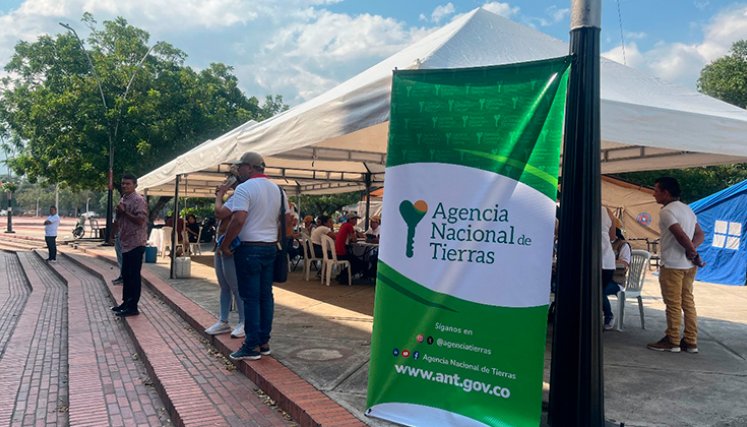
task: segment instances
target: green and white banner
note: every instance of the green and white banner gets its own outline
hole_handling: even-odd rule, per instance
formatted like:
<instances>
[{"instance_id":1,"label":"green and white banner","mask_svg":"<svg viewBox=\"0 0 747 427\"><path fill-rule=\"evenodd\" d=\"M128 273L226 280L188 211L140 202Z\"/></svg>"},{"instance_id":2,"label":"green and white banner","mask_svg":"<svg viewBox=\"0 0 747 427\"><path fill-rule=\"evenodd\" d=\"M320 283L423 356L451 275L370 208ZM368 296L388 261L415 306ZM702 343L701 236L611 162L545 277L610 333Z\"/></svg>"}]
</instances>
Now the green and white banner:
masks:
<instances>
[{"instance_id":1,"label":"green and white banner","mask_svg":"<svg viewBox=\"0 0 747 427\"><path fill-rule=\"evenodd\" d=\"M424 426L536 426L540 423L547 313L549 302L553 237L560 149L570 57L528 63L466 69L396 71L393 78L389 140L383 216L384 226L380 248L368 390L368 415L407 425Z\"/></svg>"}]
</instances>

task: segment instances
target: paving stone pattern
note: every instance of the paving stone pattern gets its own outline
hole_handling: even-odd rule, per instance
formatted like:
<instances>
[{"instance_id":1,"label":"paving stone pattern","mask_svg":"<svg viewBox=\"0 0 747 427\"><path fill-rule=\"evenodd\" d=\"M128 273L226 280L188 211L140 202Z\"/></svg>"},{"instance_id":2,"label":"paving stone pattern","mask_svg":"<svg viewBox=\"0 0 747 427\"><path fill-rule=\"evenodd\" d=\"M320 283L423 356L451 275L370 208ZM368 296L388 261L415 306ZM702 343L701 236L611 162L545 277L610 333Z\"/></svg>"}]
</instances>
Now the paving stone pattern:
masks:
<instances>
[{"instance_id":1,"label":"paving stone pattern","mask_svg":"<svg viewBox=\"0 0 747 427\"><path fill-rule=\"evenodd\" d=\"M5 262L18 263L24 270L33 289L22 309L11 335L4 348L0 362L0 403L0 425L67 425L68 420L67 411L68 392L67 383L67 329L66 288L33 252L18 253L18 259L4 257ZM22 275L13 276L9 286L17 291ZM19 267L12 266L9 270L15 275Z\"/></svg>"},{"instance_id":2,"label":"paving stone pattern","mask_svg":"<svg viewBox=\"0 0 747 427\"><path fill-rule=\"evenodd\" d=\"M171 308L144 286L139 306L140 315L126 319L140 347L173 404L180 420L186 425L276 426L296 425L275 408L266 404L255 384L245 376L235 370L235 366L203 338ZM68 254L73 258L95 269L108 281L116 275L107 262L80 255ZM121 287L108 286L111 292L118 297L121 293Z\"/></svg>"},{"instance_id":3,"label":"paving stone pattern","mask_svg":"<svg viewBox=\"0 0 747 427\"><path fill-rule=\"evenodd\" d=\"M145 425L154 426L171 425L163 402L154 387L144 364L138 357L135 348L121 320L115 318L109 308L110 300L101 280L63 257L57 257L60 261L54 265L58 272L68 282L69 296L69 333L70 391L69 416L71 425L112 426L124 426Z\"/></svg>"},{"instance_id":4,"label":"paving stone pattern","mask_svg":"<svg viewBox=\"0 0 747 427\"><path fill-rule=\"evenodd\" d=\"M0 252L0 358L4 352L31 290L27 280L14 253Z\"/></svg>"}]
</instances>

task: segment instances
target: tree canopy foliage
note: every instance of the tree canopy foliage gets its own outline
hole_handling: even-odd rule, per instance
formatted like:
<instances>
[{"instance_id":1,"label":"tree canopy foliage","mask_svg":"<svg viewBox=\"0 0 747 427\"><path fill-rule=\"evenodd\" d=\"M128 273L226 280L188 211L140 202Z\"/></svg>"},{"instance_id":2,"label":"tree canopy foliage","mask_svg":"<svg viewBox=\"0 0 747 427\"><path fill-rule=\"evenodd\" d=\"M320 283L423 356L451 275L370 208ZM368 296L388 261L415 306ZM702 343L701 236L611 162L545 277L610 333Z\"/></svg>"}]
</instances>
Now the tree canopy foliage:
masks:
<instances>
[{"instance_id":1,"label":"tree canopy foliage","mask_svg":"<svg viewBox=\"0 0 747 427\"><path fill-rule=\"evenodd\" d=\"M747 40L741 40L734 43L731 48L730 54L717 59L703 68L698 83L698 88L701 92L742 108L747 108Z\"/></svg>"},{"instance_id":2,"label":"tree canopy foliage","mask_svg":"<svg viewBox=\"0 0 747 427\"><path fill-rule=\"evenodd\" d=\"M38 180L63 183L73 189L101 189L106 186L109 161L109 143L113 145L115 178L125 171L141 175L210 138L215 137L251 119L261 121L286 108L280 96L268 96L262 106L255 97L247 97L240 89L230 66L214 63L199 72L185 65L186 53L165 42L157 42L149 48L149 33L131 25L122 17L99 25L89 13L81 19L91 31L84 44L69 30L53 36L42 36L33 42L18 41L13 57L4 69L10 74L0 83L0 133L15 153L9 164L17 174L24 174L32 183Z\"/></svg>"},{"instance_id":3,"label":"tree canopy foliage","mask_svg":"<svg viewBox=\"0 0 747 427\"><path fill-rule=\"evenodd\" d=\"M670 176L679 180L682 191L681 200L686 203L691 203L716 192L747 179L747 164L735 164L731 165L716 166L682 169L638 172L619 174L618 176L625 180L639 184L653 187L655 179L662 176Z\"/></svg>"},{"instance_id":4,"label":"tree canopy foliage","mask_svg":"<svg viewBox=\"0 0 747 427\"><path fill-rule=\"evenodd\" d=\"M639 184L652 186L656 178L662 176L671 176L679 180L682 190L682 201L690 203L747 179L747 164L734 164L730 165L693 168L678 170L666 170L647 172L640 172L621 174L622 178ZM698 84L699 91L742 108L747 107L747 40L742 40L733 44L730 54L720 58L705 66L701 72Z\"/></svg>"}]
</instances>

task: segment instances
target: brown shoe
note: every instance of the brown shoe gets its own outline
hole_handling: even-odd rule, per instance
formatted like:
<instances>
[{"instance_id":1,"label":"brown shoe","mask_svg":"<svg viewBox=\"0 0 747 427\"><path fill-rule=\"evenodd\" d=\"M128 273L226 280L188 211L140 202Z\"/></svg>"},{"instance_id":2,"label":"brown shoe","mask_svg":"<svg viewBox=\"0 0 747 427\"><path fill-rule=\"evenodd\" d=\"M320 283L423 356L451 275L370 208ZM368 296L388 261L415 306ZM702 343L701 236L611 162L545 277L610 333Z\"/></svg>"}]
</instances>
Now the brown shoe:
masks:
<instances>
[{"instance_id":1,"label":"brown shoe","mask_svg":"<svg viewBox=\"0 0 747 427\"><path fill-rule=\"evenodd\" d=\"M671 352L676 353L681 351L680 346L675 344L672 344L669 340L666 336L657 342L648 344L646 348L656 351L667 352Z\"/></svg>"},{"instance_id":2,"label":"brown shoe","mask_svg":"<svg viewBox=\"0 0 747 427\"><path fill-rule=\"evenodd\" d=\"M694 354L699 352L697 345L691 344L687 344L683 338L680 342L680 349L685 352Z\"/></svg>"}]
</instances>

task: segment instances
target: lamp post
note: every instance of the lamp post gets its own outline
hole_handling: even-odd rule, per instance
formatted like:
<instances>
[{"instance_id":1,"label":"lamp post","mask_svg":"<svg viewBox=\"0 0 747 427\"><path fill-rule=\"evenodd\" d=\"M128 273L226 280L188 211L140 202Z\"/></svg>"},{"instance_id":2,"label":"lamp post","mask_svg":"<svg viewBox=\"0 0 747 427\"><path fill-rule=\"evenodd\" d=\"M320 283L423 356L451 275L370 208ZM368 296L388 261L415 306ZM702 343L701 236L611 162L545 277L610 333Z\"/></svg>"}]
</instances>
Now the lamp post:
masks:
<instances>
[{"instance_id":1,"label":"lamp post","mask_svg":"<svg viewBox=\"0 0 747 427\"><path fill-rule=\"evenodd\" d=\"M115 121L113 133L112 134L110 122L107 126L108 130L107 134L108 138L108 152L109 156L108 163L108 172L106 225L104 237L105 244L110 241L112 227L113 211L113 172L114 152L113 141L117 139L119 121L121 117L121 106L127 98L131 86L134 80L137 71L142 65L147 57L156 45L150 47L145 54L136 65L128 81ZM109 110L100 80L90 57L77 33L70 25L61 22L58 24L73 34L86 57L90 68L97 84L104 108L105 115Z\"/></svg>"},{"instance_id":2,"label":"lamp post","mask_svg":"<svg viewBox=\"0 0 747 427\"><path fill-rule=\"evenodd\" d=\"M13 188L6 186L7 206L7 227L5 233L11 234L14 233L12 223L12 218L13 214L12 207L12 202ZM11 169L8 162L9 151L6 148L5 155L5 161L7 168L8 185L12 186L12 181L10 181L11 175Z\"/></svg>"}]
</instances>

